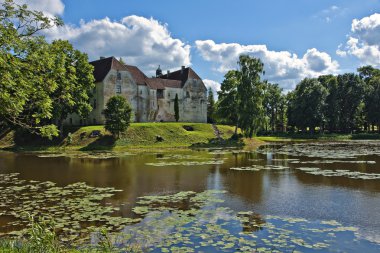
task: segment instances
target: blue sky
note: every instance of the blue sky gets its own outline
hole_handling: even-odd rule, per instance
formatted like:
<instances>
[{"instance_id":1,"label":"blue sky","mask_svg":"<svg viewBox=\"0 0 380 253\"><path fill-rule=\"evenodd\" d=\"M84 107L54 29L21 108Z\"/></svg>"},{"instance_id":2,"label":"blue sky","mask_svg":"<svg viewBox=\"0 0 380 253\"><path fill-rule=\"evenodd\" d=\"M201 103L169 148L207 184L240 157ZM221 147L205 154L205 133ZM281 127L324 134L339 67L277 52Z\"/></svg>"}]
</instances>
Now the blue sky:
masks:
<instances>
[{"instance_id":1,"label":"blue sky","mask_svg":"<svg viewBox=\"0 0 380 253\"><path fill-rule=\"evenodd\" d=\"M236 68L236 62L239 54L245 53L262 58L266 66L269 81L278 83L286 90L292 89L302 78L331 73L335 74L355 70L359 65L371 64L380 67L380 14L380 0L294 0L290 1L278 0L259 1L255 0L194 0L188 1L154 0L30 0L17 0L27 2L33 7L54 15L60 15L67 26L47 33L51 39L61 38L70 40L76 47L88 53L91 59L112 55L124 58L128 63L137 65L150 75L160 63L163 69L174 69L184 65L191 65L208 84L217 89L227 69Z\"/></svg>"}]
</instances>

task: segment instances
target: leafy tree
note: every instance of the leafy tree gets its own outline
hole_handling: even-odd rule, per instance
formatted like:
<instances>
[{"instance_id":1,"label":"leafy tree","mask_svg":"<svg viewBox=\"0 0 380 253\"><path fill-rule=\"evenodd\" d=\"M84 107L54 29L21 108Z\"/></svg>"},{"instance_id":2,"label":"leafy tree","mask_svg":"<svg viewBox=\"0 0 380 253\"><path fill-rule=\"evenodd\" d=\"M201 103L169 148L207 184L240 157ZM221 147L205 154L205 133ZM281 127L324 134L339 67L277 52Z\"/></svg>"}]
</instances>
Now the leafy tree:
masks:
<instances>
[{"instance_id":1,"label":"leafy tree","mask_svg":"<svg viewBox=\"0 0 380 253\"><path fill-rule=\"evenodd\" d=\"M342 75L338 75L337 79L338 83L338 95L337 99L339 104L339 109L338 118L339 120L338 125L340 130L346 132L352 131L356 127L357 123L356 120L359 110L361 102L363 101L365 89L365 85L364 81L359 77L361 76L351 73L347 73Z\"/></svg>"},{"instance_id":2,"label":"leafy tree","mask_svg":"<svg viewBox=\"0 0 380 253\"><path fill-rule=\"evenodd\" d=\"M51 96L53 103L53 117L56 121L62 134L63 120L67 118L68 114L77 113L80 117L84 118L91 112L92 108L90 100L94 86L93 66L89 64L87 55L73 48L73 46L67 41L60 40L52 42L51 46L51 54L54 58L54 67L56 75L54 77L57 87Z\"/></svg>"},{"instance_id":3,"label":"leafy tree","mask_svg":"<svg viewBox=\"0 0 380 253\"><path fill-rule=\"evenodd\" d=\"M106 108L103 112L106 120L105 125L105 129L112 133L115 138L120 138L120 134L126 131L130 123L132 110L128 102L124 97L120 96L113 96L107 101Z\"/></svg>"},{"instance_id":4,"label":"leafy tree","mask_svg":"<svg viewBox=\"0 0 380 253\"><path fill-rule=\"evenodd\" d=\"M238 100L237 98L238 108L238 123L243 132L246 137L252 137L263 124L264 118L263 100L264 86L260 76L264 74L264 65L260 59L254 58L247 55L242 55L239 57L240 79L237 88Z\"/></svg>"},{"instance_id":5,"label":"leafy tree","mask_svg":"<svg viewBox=\"0 0 380 253\"><path fill-rule=\"evenodd\" d=\"M174 102L174 103L175 119L177 123L179 120L179 107L178 94L176 94Z\"/></svg>"},{"instance_id":6,"label":"leafy tree","mask_svg":"<svg viewBox=\"0 0 380 253\"><path fill-rule=\"evenodd\" d=\"M224 118L230 120L236 125L235 134L237 133L237 129L240 127L246 137L252 137L263 123L264 121L263 96L264 92L264 86L260 76L264 73L263 67L263 63L258 59L245 55L241 55L238 62L239 70L234 71L230 71L226 74L225 79L222 83L220 93L219 91L218 114Z\"/></svg>"},{"instance_id":7,"label":"leafy tree","mask_svg":"<svg viewBox=\"0 0 380 253\"><path fill-rule=\"evenodd\" d=\"M215 103L214 96L211 86L208 90L208 94L207 111L207 118L208 123L214 123L215 107Z\"/></svg>"},{"instance_id":8,"label":"leafy tree","mask_svg":"<svg viewBox=\"0 0 380 253\"><path fill-rule=\"evenodd\" d=\"M16 4L11 0L6 0L1 4L0 11L0 116L9 124L27 129L32 132L50 137L59 133L53 124L45 124L47 120L52 119L52 103L49 94L57 88L56 84L51 75L54 71L52 58L49 54L49 46L41 36L36 36L37 32L51 27L57 25L61 25L62 21L58 18L50 18L45 16L40 12L29 10L26 5L20 5Z\"/></svg>"},{"instance_id":9,"label":"leafy tree","mask_svg":"<svg viewBox=\"0 0 380 253\"><path fill-rule=\"evenodd\" d=\"M224 80L221 84L221 89L218 93L218 101L216 105L216 115L222 123L231 124L236 126L235 130L235 134L237 134L238 126L238 107L237 98L238 100L237 91L237 87L239 83L239 72L236 70L231 70L224 76Z\"/></svg>"},{"instance_id":10,"label":"leafy tree","mask_svg":"<svg viewBox=\"0 0 380 253\"><path fill-rule=\"evenodd\" d=\"M372 128L374 129L374 125L378 125L378 129L380 132L380 126L379 128L380 120L380 93L379 95L380 89L379 85L380 83L380 70L375 68L371 66L365 66L358 69L359 75L366 84L366 88L364 96L364 111L366 115L365 130L368 130L369 124L372 124Z\"/></svg>"},{"instance_id":11,"label":"leafy tree","mask_svg":"<svg viewBox=\"0 0 380 253\"><path fill-rule=\"evenodd\" d=\"M293 126L294 126L305 131L308 127L313 133L316 127L322 127L324 120L323 111L325 103L326 98L328 93L326 88L316 79L305 78L297 85L295 90L290 96L290 101L289 120Z\"/></svg>"},{"instance_id":12,"label":"leafy tree","mask_svg":"<svg viewBox=\"0 0 380 253\"><path fill-rule=\"evenodd\" d=\"M282 89L276 84L267 83L266 82L265 87L264 102L263 100L265 111L266 116L269 120L269 124L272 132L275 132L277 124L278 125L279 124L280 108L282 100Z\"/></svg>"},{"instance_id":13,"label":"leafy tree","mask_svg":"<svg viewBox=\"0 0 380 253\"><path fill-rule=\"evenodd\" d=\"M318 76L318 81L327 89L328 93L327 98L326 96L325 106L323 111L325 118L326 122L326 126L329 131L332 132L336 131L338 129L339 115L339 109L340 111L338 96L338 84L337 77L332 75L324 75L319 77Z\"/></svg>"}]
</instances>

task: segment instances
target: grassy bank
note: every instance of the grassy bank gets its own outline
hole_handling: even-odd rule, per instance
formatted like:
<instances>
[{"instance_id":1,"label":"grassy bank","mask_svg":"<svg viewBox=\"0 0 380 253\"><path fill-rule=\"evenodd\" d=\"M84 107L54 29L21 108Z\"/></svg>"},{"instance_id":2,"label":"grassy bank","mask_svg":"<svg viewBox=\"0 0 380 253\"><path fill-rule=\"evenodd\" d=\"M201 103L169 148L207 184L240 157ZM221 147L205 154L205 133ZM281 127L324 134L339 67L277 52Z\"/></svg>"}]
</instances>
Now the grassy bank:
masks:
<instances>
[{"instance_id":1,"label":"grassy bank","mask_svg":"<svg viewBox=\"0 0 380 253\"><path fill-rule=\"evenodd\" d=\"M46 140L32 139L28 140L28 137L21 138L17 138L14 132L10 132L2 136L0 140L0 148L4 148L20 150L46 150L50 151L63 149L74 150L117 150L155 148L185 148L193 146L204 146L213 145L216 137L211 124L195 123L132 123L123 137L118 140L114 140L110 134L106 132L103 126L90 126L66 129L66 138L60 140L56 140L51 142ZM230 138L234 132L234 126L217 125L222 138L226 140ZM101 136L93 138L90 136L93 131L100 131ZM185 129L184 126L191 129L191 131ZM163 139L161 141L157 139L158 136ZM228 141L226 144L233 144ZM70 131L70 137L67 135ZM20 141L17 139L23 139Z\"/></svg>"},{"instance_id":2,"label":"grassy bank","mask_svg":"<svg viewBox=\"0 0 380 253\"><path fill-rule=\"evenodd\" d=\"M294 142L311 141L315 140L320 141L337 141L360 140L380 140L380 134L374 133L369 133L347 134L319 134L299 133L293 134L281 133L283 134L278 134L266 136L259 136L255 138L258 140L268 142Z\"/></svg>"}]
</instances>

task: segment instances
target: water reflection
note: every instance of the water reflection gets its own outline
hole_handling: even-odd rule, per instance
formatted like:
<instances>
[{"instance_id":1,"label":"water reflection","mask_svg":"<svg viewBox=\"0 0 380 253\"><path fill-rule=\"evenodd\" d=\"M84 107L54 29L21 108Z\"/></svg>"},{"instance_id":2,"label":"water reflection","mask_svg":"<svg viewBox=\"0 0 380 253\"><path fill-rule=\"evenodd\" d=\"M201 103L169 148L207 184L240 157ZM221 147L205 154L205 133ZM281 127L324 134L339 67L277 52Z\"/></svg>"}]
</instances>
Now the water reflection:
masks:
<instances>
[{"instance_id":1,"label":"water reflection","mask_svg":"<svg viewBox=\"0 0 380 253\"><path fill-rule=\"evenodd\" d=\"M97 187L113 187L124 190L106 201L121 207L120 214L127 216L132 214L131 210L139 197L147 195L158 195L171 194L183 191L201 192L212 189L227 191L223 197L227 206L236 211L251 211L264 215L277 215L291 217L300 217L312 220L336 220L347 225L359 227L367 237L375 237L380 234L380 180L351 179L346 177L329 177L321 175L312 175L296 169L302 166L317 167L322 170L346 170L364 173L380 173L380 158L378 152L378 144L373 148L361 142L350 147L339 145L327 145L327 152L330 157L312 157L321 154L320 146L304 146L296 148L278 145L262 147L259 152L239 152L228 150L210 151L179 151L173 154L167 152L138 154L106 159L63 157L39 157L35 154L10 153L4 152L0 153L0 173L8 173L19 172L21 179L44 181L52 181L62 186L77 182L84 182ZM209 160L224 161L220 164L198 165L174 165L157 167L146 164L169 161L211 161ZM254 165L278 165L290 168L282 170L234 171L229 168ZM334 163L295 163L295 161L303 162L332 159L334 148L339 149L336 153L340 156L334 160L361 161L374 161L374 164L340 162Z\"/></svg>"}]
</instances>

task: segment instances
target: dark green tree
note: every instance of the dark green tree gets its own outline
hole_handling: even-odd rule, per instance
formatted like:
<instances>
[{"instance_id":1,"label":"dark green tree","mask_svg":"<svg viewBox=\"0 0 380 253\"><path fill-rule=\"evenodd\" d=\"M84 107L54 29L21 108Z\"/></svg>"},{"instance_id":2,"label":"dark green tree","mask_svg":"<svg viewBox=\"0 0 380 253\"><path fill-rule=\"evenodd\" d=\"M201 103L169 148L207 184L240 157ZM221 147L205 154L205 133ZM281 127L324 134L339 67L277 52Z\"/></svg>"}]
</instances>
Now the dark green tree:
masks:
<instances>
[{"instance_id":1,"label":"dark green tree","mask_svg":"<svg viewBox=\"0 0 380 253\"><path fill-rule=\"evenodd\" d=\"M208 90L207 113L207 122L209 123L213 123L215 122L214 118L215 114L215 103L213 91L211 87Z\"/></svg>"},{"instance_id":2,"label":"dark green tree","mask_svg":"<svg viewBox=\"0 0 380 253\"><path fill-rule=\"evenodd\" d=\"M311 132L314 132L316 127L322 128L324 123L324 119L323 112L325 105L325 100L328 93L326 88L316 79L312 78L313 79L306 78L299 83L293 93L289 97L289 122L294 126L304 131L309 128Z\"/></svg>"},{"instance_id":3,"label":"dark green tree","mask_svg":"<svg viewBox=\"0 0 380 253\"><path fill-rule=\"evenodd\" d=\"M325 75L318 77L318 81L327 89L328 93L327 98L326 96L325 106L323 112L325 117L326 123L325 127L330 131L328 132L333 132L337 130L338 129L339 115L339 109L340 111L338 96L338 84L337 77L332 75Z\"/></svg>"},{"instance_id":4,"label":"dark green tree","mask_svg":"<svg viewBox=\"0 0 380 253\"><path fill-rule=\"evenodd\" d=\"M339 109L338 118L339 119L338 126L341 131L345 132L349 132L354 130L357 126L357 114L359 113L359 109L364 97L365 91L365 85L364 81L360 77L360 76L353 73L347 73L342 75L338 75L337 79L338 83L338 88L337 97Z\"/></svg>"},{"instance_id":5,"label":"dark green tree","mask_svg":"<svg viewBox=\"0 0 380 253\"><path fill-rule=\"evenodd\" d=\"M380 125L380 114L379 110L380 106L379 82L380 76L380 70L375 68L371 66L366 66L358 68L359 75L366 84L366 88L364 96L364 112L366 116L366 120L364 126L365 131L369 130L369 125L372 125L372 129L374 130L374 126L377 125L380 132L379 123Z\"/></svg>"},{"instance_id":6,"label":"dark green tree","mask_svg":"<svg viewBox=\"0 0 380 253\"><path fill-rule=\"evenodd\" d=\"M112 133L113 137L118 139L120 138L120 134L125 132L130 124L131 118L132 109L128 102L124 97L120 96L113 96L107 101L106 108L103 112L106 120L105 125L105 129Z\"/></svg>"},{"instance_id":7,"label":"dark green tree","mask_svg":"<svg viewBox=\"0 0 380 253\"><path fill-rule=\"evenodd\" d=\"M231 70L224 76L224 80L221 84L221 89L218 93L218 100L216 104L216 115L220 122L226 124L231 124L236 126L235 130L235 134L237 134L238 126L238 118L237 111L238 113L237 92L237 88L239 81L239 72L235 70Z\"/></svg>"},{"instance_id":8,"label":"dark green tree","mask_svg":"<svg viewBox=\"0 0 380 253\"><path fill-rule=\"evenodd\" d=\"M277 126L281 124L283 125L283 122L280 123L280 119L281 113L282 113L284 108L281 107L281 112L280 111L280 106L282 106L282 89L276 84L266 83L265 85L265 89L264 100L263 100L265 111L266 117L268 120L268 122L272 132L275 132ZM283 118L281 118L281 121L283 121Z\"/></svg>"},{"instance_id":9,"label":"dark green tree","mask_svg":"<svg viewBox=\"0 0 380 253\"><path fill-rule=\"evenodd\" d=\"M174 102L174 105L175 119L177 123L179 120L179 107L178 94L176 94Z\"/></svg>"}]
</instances>

